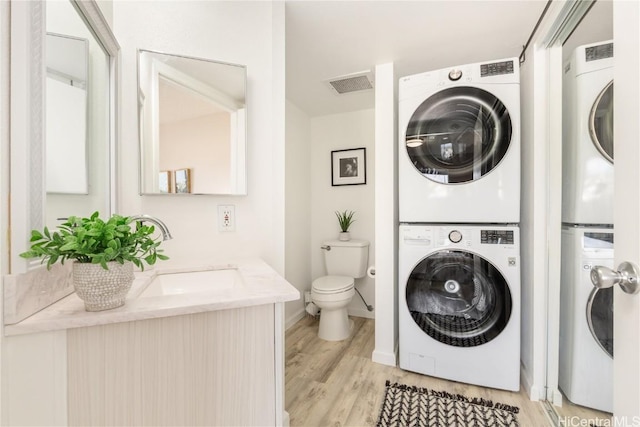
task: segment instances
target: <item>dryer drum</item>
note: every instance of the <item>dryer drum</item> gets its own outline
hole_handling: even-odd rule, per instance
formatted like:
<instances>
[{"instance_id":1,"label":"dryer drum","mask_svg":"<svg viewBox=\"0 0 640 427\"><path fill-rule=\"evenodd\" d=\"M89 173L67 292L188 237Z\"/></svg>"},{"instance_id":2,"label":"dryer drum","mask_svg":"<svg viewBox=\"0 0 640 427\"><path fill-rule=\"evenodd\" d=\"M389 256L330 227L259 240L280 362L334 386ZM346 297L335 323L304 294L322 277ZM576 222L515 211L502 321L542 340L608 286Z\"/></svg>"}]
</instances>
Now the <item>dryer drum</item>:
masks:
<instances>
[{"instance_id":1,"label":"dryer drum","mask_svg":"<svg viewBox=\"0 0 640 427\"><path fill-rule=\"evenodd\" d=\"M406 289L406 298L407 306L416 324L431 337L443 343L460 347L471 347L486 343L498 336L508 323L512 308L511 294L505 279L493 265L478 255L469 252L444 250L433 253L419 262L410 274Z\"/></svg>"},{"instance_id":2,"label":"dryer drum","mask_svg":"<svg viewBox=\"0 0 640 427\"><path fill-rule=\"evenodd\" d=\"M599 94L594 103L589 116L589 132L593 143L596 148L609 162L613 163L614 153L614 134L613 123L614 119L613 100L613 81L611 81Z\"/></svg>"},{"instance_id":3,"label":"dryer drum","mask_svg":"<svg viewBox=\"0 0 640 427\"><path fill-rule=\"evenodd\" d=\"M587 304L586 311L587 322L591 333L594 339L603 351L613 358L613 288L601 289L594 288L590 293Z\"/></svg>"},{"instance_id":4,"label":"dryer drum","mask_svg":"<svg viewBox=\"0 0 640 427\"><path fill-rule=\"evenodd\" d=\"M428 98L416 109L407 126L406 133L406 149L411 162L420 173L431 180L446 183L463 183L476 180L490 172L498 165L507 152L511 141L512 127L509 112L503 103L491 93L475 87L455 87L443 90Z\"/></svg>"}]
</instances>

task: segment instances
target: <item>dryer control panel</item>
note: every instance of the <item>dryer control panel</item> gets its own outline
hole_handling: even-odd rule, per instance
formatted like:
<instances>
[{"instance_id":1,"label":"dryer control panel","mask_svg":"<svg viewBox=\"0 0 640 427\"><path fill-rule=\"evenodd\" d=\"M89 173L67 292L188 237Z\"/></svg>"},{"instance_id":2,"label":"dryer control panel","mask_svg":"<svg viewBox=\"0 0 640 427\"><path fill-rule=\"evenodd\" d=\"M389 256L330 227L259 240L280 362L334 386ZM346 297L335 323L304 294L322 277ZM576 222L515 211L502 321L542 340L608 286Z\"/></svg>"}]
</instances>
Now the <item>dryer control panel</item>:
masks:
<instances>
[{"instance_id":1,"label":"dryer control panel","mask_svg":"<svg viewBox=\"0 0 640 427\"><path fill-rule=\"evenodd\" d=\"M514 245L514 234L512 230L492 230L483 229L481 232L481 244L507 244Z\"/></svg>"}]
</instances>

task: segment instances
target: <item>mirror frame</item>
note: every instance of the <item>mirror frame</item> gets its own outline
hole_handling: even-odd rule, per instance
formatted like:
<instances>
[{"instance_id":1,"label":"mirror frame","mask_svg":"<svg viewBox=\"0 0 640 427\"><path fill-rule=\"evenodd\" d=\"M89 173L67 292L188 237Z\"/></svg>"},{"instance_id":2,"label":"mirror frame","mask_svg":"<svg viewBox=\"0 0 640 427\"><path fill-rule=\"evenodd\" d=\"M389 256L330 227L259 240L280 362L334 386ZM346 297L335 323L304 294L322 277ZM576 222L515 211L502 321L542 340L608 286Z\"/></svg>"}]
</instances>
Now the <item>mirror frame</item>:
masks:
<instances>
[{"instance_id":1,"label":"mirror frame","mask_svg":"<svg viewBox=\"0 0 640 427\"><path fill-rule=\"evenodd\" d=\"M46 193L45 184L45 84L46 72L45 49L46 25L46 0L33 0L26 2L11 2L11 52L10 59L11 93L10 100L11 118L10 145L11 149L10 196L10 252L9 273L15 274L41 267L40 260L24 260L18 255L28 249L31 230L44 227ZM104 49L109 61L109 100L109 193L107 202L110 214L116 211L116 173L117 145L119 133L118 120L118 78L120 47L97 3L93 0L69 0Z\"/></svg>"}]
</instances>

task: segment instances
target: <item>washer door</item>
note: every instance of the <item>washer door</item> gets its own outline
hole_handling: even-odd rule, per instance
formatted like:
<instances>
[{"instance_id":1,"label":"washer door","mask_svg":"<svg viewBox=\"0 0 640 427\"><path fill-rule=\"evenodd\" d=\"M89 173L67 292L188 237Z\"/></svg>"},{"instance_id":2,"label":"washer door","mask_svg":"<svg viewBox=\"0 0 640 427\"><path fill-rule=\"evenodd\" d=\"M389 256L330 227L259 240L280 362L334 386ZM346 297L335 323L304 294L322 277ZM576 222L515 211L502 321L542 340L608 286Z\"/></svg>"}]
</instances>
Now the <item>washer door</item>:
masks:
<instances>
[{"instance_id":1,"label":"washer door","mask_svg":"<svg viewBox=\"0 0 640 427\"><path fill-rule=\"evenodd\" d=\"M459 347L471 347L485 344L499 335L507 325L511 314L513 301L505 278L490 262L478 255L462 251L442 250L429 255L418 263L409 276L406 288L406 300L408 308L415 323L432 338L449 345Z\"/></svg>"},{"instance_id":2,"label":"washer door","mask_svg":"<svg viewBox=\"0 0 640 427\"><path fill-rule=\"evenodd\" d=\"M588 325L592 335L598 344L609 356L613 358L613 288L601 289L594 288L591 293L587 302L587 308L586 312Z\"/></svg>"},{"instance_id":3,"label":"washer door","mask_svg":"<svg viewBox=\"0 0 640 427\"><path fill-rule=\"evenodd\" d=\"M502 102L492 94L482 89L471 87L455 87L442 90L427 99L416 109L407 126L406 133L406 149L411 162L420 174L431 180L443 183L466 183L480 179L494 169L504 157L511 141L512 125L508 110Z\"/></svg>"},{"instance_id":4,"label":"washer door","mask_svg":"<svg viewBox=\"0 0 640 427\"><path fill-rule=\"evenodd\" d=\"M613 163L614 153L613 116L614 118L613 105L613 81L611 81L598 96L595 101L590 113L589 124L589 130L592 141L598 150L609 162Z\"/></svg>"}]
</instances>

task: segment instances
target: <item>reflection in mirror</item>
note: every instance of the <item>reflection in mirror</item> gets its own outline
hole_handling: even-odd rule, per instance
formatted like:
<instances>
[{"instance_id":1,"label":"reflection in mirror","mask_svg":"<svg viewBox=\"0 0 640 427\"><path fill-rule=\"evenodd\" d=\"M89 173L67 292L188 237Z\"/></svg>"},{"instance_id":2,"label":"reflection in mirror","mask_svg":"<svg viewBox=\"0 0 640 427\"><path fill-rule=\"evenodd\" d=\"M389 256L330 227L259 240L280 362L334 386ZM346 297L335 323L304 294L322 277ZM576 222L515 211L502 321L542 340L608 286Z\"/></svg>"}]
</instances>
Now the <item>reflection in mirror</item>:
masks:
<instances>
[{"instance_id":1,"label":"reflection in mirror","mask_svg":"<svg viewBox=\"0 0 640 427\"><path fill-rule=\"evenodd\" d=\"M45 154L46 178L45 225L52 228L60 224L58 218L72 216L88 216L96 210L107 216L111 211L110 184L110 93L109 56L72 2L66 1L46 1L46 29L47 33L46 56L47 71L46 86L46 149Z\"/></svg>"},{"instance_id":2,"label":"reflection in mirror","mask_svg":"<svg viewBox=\"0 0 640 427\"><path fill-rule=\"evenodd\" d=\"M594 290L589 273L591 265L614 265L613 211L602 206L613 206L613 176L614 170L613 147L613 69L615 49L611 40L613 36L613 2L597 1L562 44L562 102L563 106L562 121L563 135L562 148L562 220L560 278L560 296L558 387L562 395L562 406L553 406L559 420L573 419L610 421L613 407L613 289Z\"/></svg>"},{"instance_id":3,"label":"reflection in mirror","mask_svg":"<svg viewBox=\"0 0 640 427\"><path fill-rule=\"evenodd\" d=\"M88 40L57 34L47 33L46 38L46 187L47 193L88 194L86 137L88 66Z\"/></svg>"},{"instance_id":4,"label":"reflection in mirror","mask_svg":"<svg viewBox=\"0 0 640 427\"><path fill-rule=\"evenodd\" d=\"M140 50L138 55L139 79L139 110L141 163L140 194L190 193L195 194L246 194L246 168L245 163L246 141L246 68L242 66L183 56Z\"/></svg>"}]
</instances>

